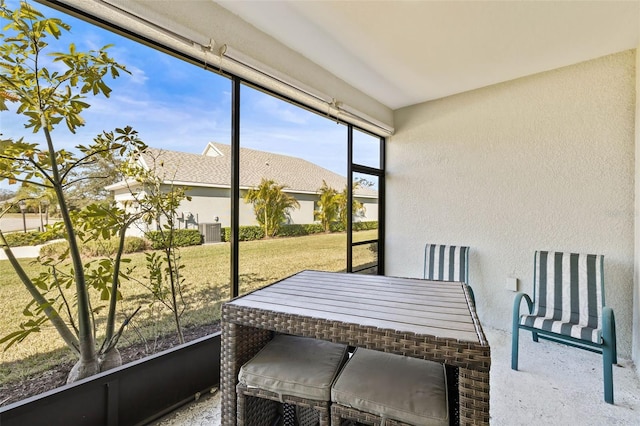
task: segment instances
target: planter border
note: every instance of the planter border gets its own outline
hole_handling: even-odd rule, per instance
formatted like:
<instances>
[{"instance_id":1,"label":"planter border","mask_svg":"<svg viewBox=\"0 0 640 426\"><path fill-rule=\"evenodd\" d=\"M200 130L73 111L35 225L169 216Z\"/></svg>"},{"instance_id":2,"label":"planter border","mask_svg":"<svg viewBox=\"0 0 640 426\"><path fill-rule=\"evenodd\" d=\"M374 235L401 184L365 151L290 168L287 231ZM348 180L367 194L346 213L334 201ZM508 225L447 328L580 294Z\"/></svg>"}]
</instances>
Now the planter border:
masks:
<instances>
[{"instance_id":1,"label":"planter border","mask_svg":"<svg viewBox=\"0 0 640 426\"><path fill-rule=\"evenodd\" d=\"M0 408L0 426L45 424L76 425L133 425L146 424L195 399L220 384L220 357L221 333L218 332L96 375L14 403Z\"/></svg>"}]
</instances>

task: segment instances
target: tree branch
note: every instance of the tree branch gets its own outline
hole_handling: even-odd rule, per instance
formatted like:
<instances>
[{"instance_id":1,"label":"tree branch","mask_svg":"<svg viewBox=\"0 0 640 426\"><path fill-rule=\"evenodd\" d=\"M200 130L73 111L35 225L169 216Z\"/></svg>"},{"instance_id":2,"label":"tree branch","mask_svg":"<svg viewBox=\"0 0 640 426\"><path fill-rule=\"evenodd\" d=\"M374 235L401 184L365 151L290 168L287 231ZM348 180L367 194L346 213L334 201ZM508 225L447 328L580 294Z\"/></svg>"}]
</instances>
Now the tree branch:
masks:
<instances>
[{"instance_id":1,"label":"tree branch","mask_svg":"<svg viewBox=\"0 0 640 426\"><path fill-rule=\"evenodd\" d=\"M120 231L118 248L114 262L114 266L110 297L105 341L108 341L112 339L114 334L115 320L117 300L117 295L119 283L119 279L121 262L124 249L126 234L126 230L135 220L131 219L126 222Z\"/></svg>"},{"instance_id":2,"label":"tree branch","mask_svg":"<svg viewBox=\"0 0 640 426\"><path fill-rule=\"evenodd\" d=\"M106 152L113 151L116 149L112 148L104 148L106 149L98 150L94 151L88 155L79 159L68 166L66 171L61 176L62 181L64 181L69 173L75 168L81 165L84 165L84 161L96 155L102 154ZM91 161L97 161L92 159Z\"/></svg>"},{"instance_id":3,"label":"tree branch","mask_svg":"<svg viewBox=\"0 0 640 426\"><path fill-rule=\"evenodd\" d=\"M14 177L15 176L10 176L4 175L0 172L0 178L7 179L15 180L17 182L27 183L36 186L44 188L52 188L52 187L42 183Z\"/></svg>"},{"instance_id":4,"label":"tree branch","mask_svg":"<svg viewBox=\"0 0 640 426\"><path fill-rule=\"evenodd\" d=\"M60 286L57 274L57 268L54 266L52 266L52 274L54 278L54 282L57 288L65 306L70 323L76 334L78 333L78 329L73 318L73 314L72 314L70 306Z\"/></svg>"},{"instance_id":5,"label":"tree branch","mask_svg":"<svg viewBox=\"0 0 640 426\"><path fill-rule=\"evenodd\" d=\"M96 179L106 179L110 177L111 176L85 176L72 181L66 182L63 186L63 188L67 188L76 184L79 182L87 180Z\"/></svg>"},{"instance_id":6,"label":"tree branch","mask_svg":"<svg viewBox=\"0 0 640 426\"><path fill-rule=\"evenodd\" d=\"M62 338L70 349L79 355L79 343L77 338L69 329L60 316L57 311L49 302L38 290L15 257L1 230L0 231L0 243L5 254L20 279L39 307L43 308L44 313L54 326Z\"/></svg>"}]
</instances>

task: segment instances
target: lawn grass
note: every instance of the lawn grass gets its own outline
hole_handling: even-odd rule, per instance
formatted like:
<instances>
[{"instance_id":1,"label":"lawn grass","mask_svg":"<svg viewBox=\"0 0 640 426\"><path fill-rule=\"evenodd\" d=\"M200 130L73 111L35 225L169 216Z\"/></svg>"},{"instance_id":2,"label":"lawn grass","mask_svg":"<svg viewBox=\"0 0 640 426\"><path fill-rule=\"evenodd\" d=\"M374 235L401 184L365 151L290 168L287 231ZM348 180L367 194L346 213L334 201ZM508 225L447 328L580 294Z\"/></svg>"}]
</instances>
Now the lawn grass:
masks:
<instances>
[{"instance_id":1,"label":"lawn grass","mask_svg":"<svg viewBox=\"0 0 640 426\"><path fill-rule=\"evenodd\" d=\"M280 238L240 243L240 292L244 293L274 282L305 269L332 271L344 271L346 264L346 233L333 233L290 238ZM210 324L220 319L220 305L230 297L230 246L226 243L180 248L181 260L185 266L183 273L185 280L183 295L187 308L182 317L183 326ZM67 350L54 328L46 324L39 333L33 334L24 341L0 353L0 384L45 371L53 365L72 359L72 353ZM120 342L120 347L144 341L149 354L154 353L154 340L160 336L176 332L169 310L153 299L141 283L131 281L122 283L121 288L124 298L119 305L120 321L140 306L140 311L126 329ZM26 320L22 313L30 298L8 261L0 261L0 298L4 305L0 312L0 337L18 329L20 323ZM144 252L127 256L135 268L133 275L142 281L146 272ZM375 253L361 247L354 253L354 264L365 264L375 261ZM21 263L30 277L36 275L41 267L25 258ZM376 238L377 230L357 232L359 240ZM92 300L93 308L103 303L96 296Z\"/></svg>"}]
</instances>

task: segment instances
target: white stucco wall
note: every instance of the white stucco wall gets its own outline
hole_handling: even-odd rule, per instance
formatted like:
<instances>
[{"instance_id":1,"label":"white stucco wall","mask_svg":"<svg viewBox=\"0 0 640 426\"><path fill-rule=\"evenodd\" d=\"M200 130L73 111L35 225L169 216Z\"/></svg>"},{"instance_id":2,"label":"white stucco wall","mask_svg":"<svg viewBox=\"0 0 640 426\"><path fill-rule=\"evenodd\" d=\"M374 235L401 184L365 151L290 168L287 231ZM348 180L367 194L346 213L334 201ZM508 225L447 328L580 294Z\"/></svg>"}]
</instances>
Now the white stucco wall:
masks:
<instances>
[{"instance_id":1,"label":"white stucco wall","mask_svg":"<svg viewBox=\"0 0 640 426\"><path fill-rule=\"evenodd\" d=\"M634 166L635 50L618 54L399 110L395 114L396 134L389 140L387 154L387 197L386 274L420 277L424 242L470 245L470 280L475 292L480 317L485 325L510 330L514 292L505 289L506 277L518 277L520 289L531 294L534 250L553 250L605 254L606 303L614 309L617 323L619 355L631 356L634 249Z\"/></svg>"},{"instance_id":2,"label":"white stucco wall","mask_svg":"<svg viewBox=\"0 0 640 426\"><path fill-rule=\"evenodd\" d=\"M635 253L634 258L635 262L634 275L633 308L633 324L634 334L632 342L632 357L636 366L640 366L640 218L637 213L635 216ZM640 162L640 126L636 124L635 131L635 159L636 163L635 174L635 211L640 213L640 170L637 166ZM640 104L637 100L640 99L640 73L636 72L636 106L635 112L636 118L636 123L640 122ZM636 70L640 69L640 55L637 54L638 50L636 50ZM640 376L640 368L636 370Z\"/></svg>"},{"instance_id":3,"label":"white stucco wall","mask_svg":"<svg viewBox=\"0 0 640 426\"><path fill-rule=\"evenodd\" d=\"M356 197L356 200L362 203L364 208L364 215L354 218L354 221L378 221L378 206L377 199L375 200L370 199L366 198L360 198Z\"/></svg>"},{"instance_id":4,"label":"white stucco wall","mask_svg":"<svg viewBox=\"0 0 640 426\"><path fill-rule=\"evenodd\" d=\"M214 223L216 216L222 227L226 227L230 226L231 217L230 216L230 190L222 188L192 188L187 193L191 197L191 202L182 202L179 212L190 212L196 216L196 221L200 223Z\"/></svg>"},{"instance_id":5,"label":"white stucco wall","mask_svg":"<svg viewBox=\"0 0 640 426\"><path fill-rule=\"evenodd\" d=\"M183 201L177 211L179 219L178 227L192 229L197 228L198 223L213 223L217 221L223 228L231 226L231 211L230 190L225 188L191 187L186 194L191 197L191 201ZM307 224L314 223L314 209L318 196L314 194L306 194L292 193L298 200L301 208L290 210L291 224ZM245 202L241 199L239 205L239 220L241 226L258 225L252 205ZM357 221L373 221L378 220L378 205L370 198L356 198L365 205L366 213L363 217L359 217ZM141 236L150 229L155 229L155 224L148 226L142 222L128 230L129 235ZM128 189L119 189L114 192L115 201L122 202L133 199ZM180 219L189 217L192 214L192 219L188 221Z\"/></svg>"},{"instance_id":6,"label":"white stucco wall","mask_svg":"<svg viewBox=\"0 0 640 426\"><path fill-rule=\"evenodd\" d=\"M289 195L295 196L300 204L300 208L296 209L291 209L289 212L291 221L289 223L296 224L306 224L314 222L314 210L315 206L314 203L318 197L314 195L308 194L293 194L293 193Z\"/></svg>"}]
</instances>

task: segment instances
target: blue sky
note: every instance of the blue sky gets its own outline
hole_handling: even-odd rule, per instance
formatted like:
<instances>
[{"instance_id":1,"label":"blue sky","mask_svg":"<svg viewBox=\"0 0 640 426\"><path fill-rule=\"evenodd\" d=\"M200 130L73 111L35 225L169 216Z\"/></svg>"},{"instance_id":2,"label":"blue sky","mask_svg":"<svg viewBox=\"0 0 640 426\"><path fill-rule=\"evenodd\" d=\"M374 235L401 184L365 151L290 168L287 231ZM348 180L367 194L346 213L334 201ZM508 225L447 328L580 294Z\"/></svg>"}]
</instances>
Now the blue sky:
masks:
<instances>
[{"instance_id":1,"label":"blue sky","mask_svg":"<svg viewBox=\"0 0 640 426\"><path fill-rule=\"evenodd\" d=\"M154 147L200 154L209 141L230 143L231 81L225 78L120 36L36 3L31 3L46 15L58 17L72 26L71 31L63 35L52 51L67 50L70 43L75 43L77 50L98 49L107 44L113 44L108 53L131 72L115 80L108 78L107 83L113 90L109 99L100 96L86 98L91 107L82 115L87 124L72 135L63 124L59 126L53 132L55 147L69 149L79 144L88 144L99 132L129 125L136 129L144 142ZM241 90L241 146L304 158L342 175L346 175L346 126L342 125L247 87L243 86ZM17 138L24 136L27 141L38 142L43 138L24 129L22 117L12 112L1 112L0 125L5 137ZM17 7L17 0L6 1L10 8ZM361 140L376 142L373 138L362 135ZM377 154L377 148L373 142L371 154ZM7 188L6 183L0 183L0 187Z\"/></svg>"}]
</instances>

